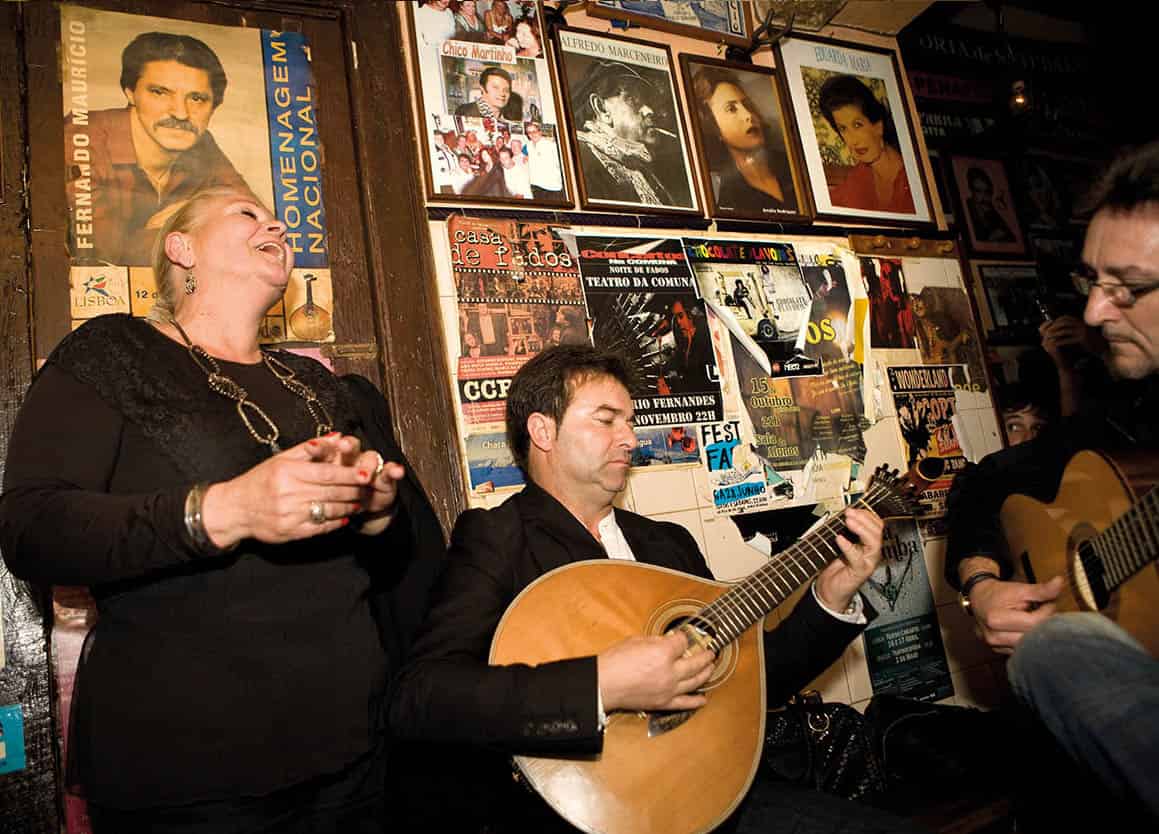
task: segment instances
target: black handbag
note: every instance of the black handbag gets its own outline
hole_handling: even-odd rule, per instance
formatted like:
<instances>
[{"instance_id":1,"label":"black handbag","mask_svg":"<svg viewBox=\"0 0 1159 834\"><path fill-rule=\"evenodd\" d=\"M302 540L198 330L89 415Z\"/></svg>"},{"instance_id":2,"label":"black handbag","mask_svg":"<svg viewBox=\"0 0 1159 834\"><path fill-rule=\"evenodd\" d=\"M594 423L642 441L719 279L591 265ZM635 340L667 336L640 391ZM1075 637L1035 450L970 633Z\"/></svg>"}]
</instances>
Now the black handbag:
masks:
<instances>
[{"instance_id":1,"label":"black handbag","mask_svg":"<svg viewBox=\"0 0 1159 834\"><path fill-rule=\"evenodd\" d=\"M764 750L762 756L761 772L765 777L808 786L843 798L871 801L885 792L887 785L884 772L864 719L856 709L842 703L824 703L817 691L809 691L793 698L785 707L767 712Z\"/></svg>"}]
</instances>

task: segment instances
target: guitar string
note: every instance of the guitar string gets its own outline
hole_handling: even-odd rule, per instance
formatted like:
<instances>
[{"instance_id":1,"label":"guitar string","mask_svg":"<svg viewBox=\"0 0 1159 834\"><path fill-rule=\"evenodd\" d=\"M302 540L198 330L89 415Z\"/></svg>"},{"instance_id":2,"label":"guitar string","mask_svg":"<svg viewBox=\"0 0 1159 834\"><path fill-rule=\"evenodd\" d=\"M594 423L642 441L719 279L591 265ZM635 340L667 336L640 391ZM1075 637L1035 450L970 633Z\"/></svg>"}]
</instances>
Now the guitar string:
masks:
<instances>
[{"instance_id":1,"label":"guitar string","mask_svg":"<svg viewBox=\"0 0 1159 834\"><path fill-rule=\"evenodd\" d=\"M761 616L789 595L794 587L801 584L791 569L795 566L801 569L806 581L812 574L805 571L800 562L799 555L812 560L804 551L801 541L781 555L785 558L777 560L779 564L770 563L770 565L753 575L754 583L747 580L741 585L761 584L767 589L769 579L783 578L787 574L794 580L788 592L783 594L781 600L777 600L775 594L771 594L765 601L765 607L746 624L742 622L739 628L735 626L731 629L734 633L730 639L734 639ZM857 503L872 510L872 505L878 498L891 498L892 488L896 485L896 481L881 486L876 492L883 494L875 495L873 486ZM840 530L844 511L826 520L816 531L809 535L815 537L822 533L833 533ZM736 600L726 599L732 591L720 598L711 606L714 610L710 611L706 608L702 615L707 617L720 616L715 609L727 606ZM809 544L822 560L821 566L810 564L813 573L830 560L806 539L804 542ZM836 557L840 555L830 542L824 540L825 544ZM777 585L777 591L783 590ZM729 610L724 613L735 613ZM742 593L747 592L745 588Z\"/></svg>"},{"instance_id":2,"label":"guitar string","mask_svg":"<svg viewBox=\"0 0 1159 834\"><path fill-rule=\"evenodd\" d=\"M755 574L717 599L700 614L707 619L723 621L729 628L719 630L724 632L726 636L721 645L730 643L765 613L787 598L798 584L790 571L782 566L795 564L805 572L798 557L808 557L799 541L783 553L778 561L770 563ZM744 586L759 584L766 589L770 589L770 582L774 591L765 597L763 609L746 620L738 616L736 598L747 590ZM829 519L810 535L817 535L824 532L832 533L838 529L836 523L840 516ZM793 583L785 580L786 575L794 578ZM784 588L779 584L778 580L784 581ZM814 572L821 568L814 566Z\"/></svg>"},{"instance_id":3,"label":"guitar string","mask_svg":"<svg viewBox=\"0 0 1159 834\"><path fill-rule=\"evenodd\" d=\"M800 569L806 580L831 561L809 540L823 533L834 534L842 530L844 514L843 510L828 519L807 537L797 542L769 563L705 607L697 616L711 622L724 622L731 634L721 645L726 645L786 598L801 584L792 570L794 566ZM873 510L879 499L891 498L899 481L895 480L888 484L873 484L854 505ZM809 565L813 572L806 571L799 558L812 559L804 551L804 544L809 545L821 560L821 565ZM766 590L767 596L756 596L762 605L756 613L747 608L754 596L753 590L757 585ZM839 551L827 540L822 540L835 557L840 557ZM738 608L747 612L748 618L740 617ZM781 588L777 580L785 581L786 590ZM725 629L714 628L718 635ZM783 594L778 600L777 593Z\"/></svg>"},{"instance_id":4,"label":"guitar string","mask_svg":"<svg viewBox=\"0 0 1159 834\"><path fill-rule=\"evenodd\" d=\"M782 554L778 554L778 560L771 562L753 575L750 579L766 588L772 583L778 591L783 590L776 581L788 575L792 582L786 582L787 591L786 596L799 584L796 575L792 570L793 566L799 568L806 579L813 574L803 568L796 552L802 551L801 542L797 542ZM840 529L840 523L843 516L843 512L826 520L817 530L812 532L809 536L816 536L823 533L834 533ZM717 603L728 602L723 596L708 607L710 610L722 606ZM820 568L814 565L808 565L814 572ZM750 580L746 579L741 585L750 584ZM823 557L823 561L827 563L829 560ZM868 505L863 499L860 503ZM815 548L818 555L823 555Z\"/></svg>"},{"instance_id":5,"label":"guitar string","mask_svg":"<svg viewBox=\"0 0 1159 834\"><path fill-rule=\"evenodd\" d=\"M699 615L705 619L725 621L733 635L729 642L757 619L785 598L800 583L792 569L798 567L807 580L811 574L800 564L799 555L809 559L799 541L781 555L778 560L769 564L705 608ZM768 591L771 583L774 590L784 593L780 600L776 600L776 593L769 593L761 610L754 614L749 610L750 621L746 624L737 618L736 601L744 602L742 595L752 596L751 587L759 585ZM896 482L886 485L873 485L857 503L872 509L871 503L882 497L888 498ZM826 520L811 536L838 531L844 515L843 511ZM783 590L777 580L784 580L787 574L792 582L786 582L787 591ZM829 561L817 548L812 548L825 563ZM826 545L837 556L837 551L826 541ZM814 572L821 567L810 565Z\"/></svg>"}]
</instances>

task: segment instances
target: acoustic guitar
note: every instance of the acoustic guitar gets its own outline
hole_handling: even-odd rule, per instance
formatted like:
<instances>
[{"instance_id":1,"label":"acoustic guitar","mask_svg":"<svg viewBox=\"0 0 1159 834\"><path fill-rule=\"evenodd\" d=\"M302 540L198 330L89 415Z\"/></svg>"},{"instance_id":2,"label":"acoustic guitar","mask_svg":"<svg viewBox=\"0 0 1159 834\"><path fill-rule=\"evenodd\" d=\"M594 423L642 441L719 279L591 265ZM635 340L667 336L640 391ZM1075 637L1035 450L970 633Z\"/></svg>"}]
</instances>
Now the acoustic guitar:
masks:
<instances>
[{"instance_id":1,"label":"acoustic guitar","mask_svg":"<svg viewBox=\"0 0 1159 834\"><path fill-rule=\"evenodd\" d=\"M716 828L737 806L753 781L762 751L766 705L763 644L759 622L840 553L834 538L845 530L842 511L829 519L738 584L709 581L665 568L629 561L601 559L574 563L549 572L525 588L509 606L497 628L490 651L490 664L539 664L566 658L595 655L631 635L658 635L680 628L692 644L706 647L718 656L707 685L708 705L694 711L645 713L614 712L608 717L602 753L593 758L514 757L524 779L568 822L584 831L605 834L697 834ZM941 475L943 461L929 457L904 476L880 466L857 506L872 509L884 518L911 517L917 510L916 495Z\"/></svg>"},{"instance_id":2,"label":"acoustic guitar","mask_svg":"<svg viewBox=\"0 0 1159 834\"><path fill-rule=\"evenodd\" d=\"M1067 462L1056 497L1049 504L1021 494L1008 497L1001 508L1000 519L1015 570L1014 579L1027 582L1042 582L1063 574L1067 583L1056 605L1059 611L1098 611L1116 622L1142 643L1155 656L1159 656L1159 619L1154 614L1159 595L1159 507L1159 491L1151 490L1139 500L1136 492L1157 482L1159 469L1151 458L1118 459L1091 451L1081 451Z\"/></svg>"}]
</instances>

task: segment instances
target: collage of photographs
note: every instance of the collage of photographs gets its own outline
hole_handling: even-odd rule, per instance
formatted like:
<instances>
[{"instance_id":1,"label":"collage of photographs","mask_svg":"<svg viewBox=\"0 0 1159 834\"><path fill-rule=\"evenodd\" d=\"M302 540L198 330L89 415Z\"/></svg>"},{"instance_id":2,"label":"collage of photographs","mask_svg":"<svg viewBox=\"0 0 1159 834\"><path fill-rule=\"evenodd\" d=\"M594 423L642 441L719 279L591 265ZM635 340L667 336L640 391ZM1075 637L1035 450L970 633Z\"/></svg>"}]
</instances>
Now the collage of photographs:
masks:
<instances>
[{"instance_id":1,"label":"collage of photographs","mask_svg":"<svg viewBox=\"0 0 1159 834\"><path fill-rule=\"evenodd\" d=\"M887 50L833 41L818 42L805 33L778 45L776 69L682 53L678 63L667 45L634 37L562 27L556 31L554 68L540 8L530 0L430 0L412 9L416 77L421 81L428 197L433 202L530 202L537 205L692 215L801 225L817 219L856 219L881 225L933 228L934 218L895 54ZM749 3L667 4L663 14L637 3L588 3L591 14L721 42L741 42L751 27ZM578 194L569 194L566 184L573 166Z\"/></svg>"}]
</instances>

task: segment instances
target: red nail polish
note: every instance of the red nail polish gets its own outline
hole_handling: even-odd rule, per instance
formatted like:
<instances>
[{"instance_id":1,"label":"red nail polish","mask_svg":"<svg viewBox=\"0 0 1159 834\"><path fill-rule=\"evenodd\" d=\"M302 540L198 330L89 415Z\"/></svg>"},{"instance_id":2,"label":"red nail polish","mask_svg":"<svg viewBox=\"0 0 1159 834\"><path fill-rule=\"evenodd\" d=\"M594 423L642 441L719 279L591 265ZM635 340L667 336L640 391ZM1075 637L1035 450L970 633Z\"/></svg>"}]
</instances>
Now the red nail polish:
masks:
<instances>
[{"instance_id":1,"label":"red nail polish","mask_svg":"<svg viewBox=\"0 0 1159 834\"><path fill-rule=\"evenodd\" d=\"M358 474L361 478L365 479L369 479L369 471L360 469L358 470Z\"/></svg>"},{"instance_id":2,"label":"red nail polish","mask_svg":"<svg viewBox=\"0 0 1159 834\"><path fill-rule=\"evenodd\" d=\"M329 438L334 437L340 435L340 432L337 431L333 431L323 436L325 438Z\"/></svg>"},{"instance_id":3,"label":"red nail polish","mask_svg":"<svg viewBox=\"0 0 1159 834\"><path fill-rule=\"evenodd\" d=\"M347 517L343 517L340 521L340 526L345 526L349 523L350 519Z\"/></svg>"},{"instance_id":4,"label":"red nail polish","mask_svg":"<svg viewBox=\"0 0 1159 834\"><path fill-rule=\"evenodd\" d=\"M314 447L318 445L319 441L319 440L315 438L316 439L311 439L307 441L307 445L311 447Z\"/></svg>"}]
</instances>

